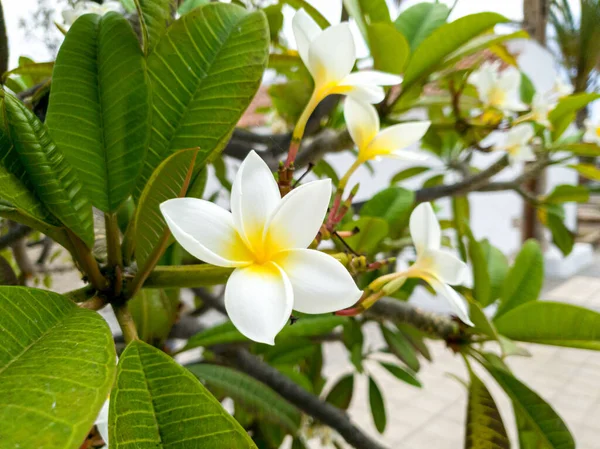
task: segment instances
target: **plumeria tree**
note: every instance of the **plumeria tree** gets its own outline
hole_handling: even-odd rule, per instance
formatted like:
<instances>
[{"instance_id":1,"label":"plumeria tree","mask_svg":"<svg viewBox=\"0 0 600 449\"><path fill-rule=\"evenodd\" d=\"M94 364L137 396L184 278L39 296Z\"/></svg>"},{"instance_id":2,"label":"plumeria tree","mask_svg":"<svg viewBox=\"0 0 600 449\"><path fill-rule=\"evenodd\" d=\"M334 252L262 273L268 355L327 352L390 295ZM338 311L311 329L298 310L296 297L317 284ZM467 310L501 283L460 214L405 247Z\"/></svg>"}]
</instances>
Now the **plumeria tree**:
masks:
<instances>
[{"instance_id":1,"label":"plumeria tree","mask_svg":"<svg viewBox=\"0 0 600 449\"><path fill-rule=\"evenodd\" d=\"M526 190L527 182L550 166L568 166L585 176L599 178L595 166L573 163L575 156L600 156L598 133L570 130L578 111L600 96L595 93L574 93L561 81L550 92L537 92L504 43L528 37L522 30L500 35L493 28L510 21L496 13L479 13L448 21L449 8L439 3L420 3L392 18L384 0L344 0L343 22L333 25L304 0L223 3L212 1L131 0L103 5L81 3L56 22L65 35L55 62L25 60L4 75L0 99L0 216L7 230L0 238L0 446L8 448L230 448L304 448L315 434L334 447L384 448L384 440L367 435L346 413L358 378L368 378L370 408L376 429L383 434L390 410L369 365L379 364L399 380L418 388L421 360L430 360L428 340L442 340L468 367L465 447L510 448L506 427L517 425L520 448L575 448L573 436L552 406L510 372L510 358L528 354L519 341L600 350L599 313L567 304L539 300L544 275L542 250L535 240L526 241L515 257L474 236L470 226L469 193L512 190L535 207L554 244L567 256L574 246L573 232L565 226L564 203L588 201L589 192L585 186L561 185L541 196ZM83 276L84 287L62 294L31 286L47 271L48 247L60 246ZM362 166L375 167L383 162L398 167L389 187L358 203L355 172ZM323 369L323 344L342 342L354 369L340 378L327 378ZM238 123L259 89L270 97L262 112L271 129L243 129ZM485 369L511 400L516 421L504 423L490 392L477 373ZM416 287L426 289L452 308L450 316L423 311L409 303ZM336 168L328 163L328 152L352 151L354 163ZM348 21L356 22L370 56L357 59L357 43ZM363 330L373 323L386 345L366 346ZM115 337L98 311L113 310L122 333ZM25 239L44 247L45 257L32 264ZM207 328L197 318L215 309L224 319ZM196 298L193 310L180 308L180 296L190 288ZM293 41L285 39L283 13L292 12ZM209 173L223 185L216 195L204 191ZM408 190L403 182L419 174L426 179L420 188ZM452 205L449 220L436 217L444 198ZM474 167L473 158L486 153L489 166ZM266 69L276 74L274 83L261 87ZM235 412L226 412L220 401L231 397ZM509 167L514 179L495 180Z\"/></svg>"}]
</instances>

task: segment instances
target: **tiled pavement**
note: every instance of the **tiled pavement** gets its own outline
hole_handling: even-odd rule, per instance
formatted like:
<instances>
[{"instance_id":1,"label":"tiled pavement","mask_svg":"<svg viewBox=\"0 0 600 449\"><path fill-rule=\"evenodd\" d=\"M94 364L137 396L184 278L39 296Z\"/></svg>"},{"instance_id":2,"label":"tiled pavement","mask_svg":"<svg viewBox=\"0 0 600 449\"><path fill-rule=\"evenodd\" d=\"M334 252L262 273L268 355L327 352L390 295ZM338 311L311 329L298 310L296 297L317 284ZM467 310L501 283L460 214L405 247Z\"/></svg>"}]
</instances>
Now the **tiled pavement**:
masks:
<instances>
[{"instance_id":1,"label":"tiled pavement","mask_svg":"<svg viewBox=\"0 0 600 449\"><path fill-rule=\"evenodd\" d=\"M434 342L429 346L435 363L424 363L419 374L423 389L418 389L398 381L374 363L367 366L385 393L388 416L387 429L382 437L378 434L371 420L368 402L366 377L360 379L349 411L352 418L368 433L392 449L459 449L463 447L467 395L465 388L450 373L466 380L467 374L461 359L454 355L439 342ZM579 449L600 449L600 353L592 351L526 344L532 358L510 357L508 362L516 375L545 399L550 402L565 421L573 434ZM550 282L542 297L546 299L571 303L600 311L600 270L595 263L594 267L561 283ZM499 407L511 439L512 447L519 447L510 402L504 393L485 372L477 371L486 383ZM327 370L333 377L352 370L346 359L345 351L340 346L330 345L327 349ZM377 340L378 334L374 329L366 334L368 343L375 348L383 343Z\"/></svg>"}]
</instances>

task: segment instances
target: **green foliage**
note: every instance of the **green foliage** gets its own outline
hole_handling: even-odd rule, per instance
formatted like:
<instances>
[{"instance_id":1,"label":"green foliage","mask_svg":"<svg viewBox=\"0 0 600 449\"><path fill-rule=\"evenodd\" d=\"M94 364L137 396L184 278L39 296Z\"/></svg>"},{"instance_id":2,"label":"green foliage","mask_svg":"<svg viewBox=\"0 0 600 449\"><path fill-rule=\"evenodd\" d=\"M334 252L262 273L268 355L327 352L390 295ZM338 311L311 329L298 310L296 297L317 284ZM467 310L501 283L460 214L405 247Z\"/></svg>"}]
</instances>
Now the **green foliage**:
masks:
<instances>
[{"instance_id":1,"label":"green foliage","mask_svg":"<svg viewBox=\"0 0 600 449\"><path fill-rule=\"evenodd\" d=\"M160 41L167 28L167 26L171 20L171 13L175 10L177 3L175 0L134 0L138 14L142 36L142 44L145 55L150 54Z\"/></svg>"},{"instance_id":2,"label":"green foliage","mask_svg":"<svg viewBox=\"0 0 600 449\"><path fill-rule=\"evenodd\" d=\"M570 124L574 121L577 111L585 107L590 103L600 98L600 94L594 93L579 93L561 99L556 107L549 113L548 118L550 122L553 126L552 131L552 136L554 140L558 139L564 132Z\"/></svg>"},{"instance_id":3,"label":"green foliage","mask_svg":"<svg viewBox=\"0 0 600 449\"><path fill-rule=\"evenodd\" d=\"M354 388L354 374L349 374L340 378L330 390L325 399L329 403L343 410L347 410L352 400Z\"/></svg>"},{"instance_id":4,"label":"green foliage","mask_svg":"<svg viewBox=\"0 0 600 449\"><path fill-rule=\"evenodd\" d=\"M408 60L410 53L410 47L405 37L390 23L375 23L367 25L367 34L374 62L374 68L381 71L397 74L402 73Z\"/></svg>"},{"instance_id":5,"label":"green foliage","mask_svg":"<svg viewBox=\"0 0 600 449\"><path fill-rule=\"evenodd\" d=\"M351 17L355 19L358 26L361 32L370 45L369 29L369 25L378 23L391 24L390 15L385 0L343 0L343 4Z\"/></svg>"},{"instance_id":6,"label":"green foliage","mask_svg":"<svg viewBox=\"0 0 600 449\"><path fill-rule=\"evenodd\" d=\"M369 400L371 412L375 426L379 432L379 433L383 433L386 427L387 419L385 405L381 391L377 384L373 378L369 376Z\"/></svg>"},{"instance_id":7,"label":"green foliage","mask_svg":"<svg viewBox=\"0 0 600 449\"><path fill-rule=\"evenodd\" d=\"M384 218L363 216L358 219L347 223L342 228L349 231L358 230L357 234L345 239L346 243L358 253L371 254L375 253L381 241L389 234L389 224Z\"/></svg>"},{"instance_id":8,"label":"green foliage","mask_svg":"<svg viewBox=\"0 0 600 449\"><path fill-rule=\"evenodd\" d=\"M153 103L152 130L148 153L136 192L138 198L146 183L157 166L175 150L200 147L196 163L200 164L213 159L222 149L239 118L250 102L259 84L267 61L268 31L265 16L260 12L249 12L238 6L218 3L207 5L193 10L171 25L147 60L152 86Z\"/></svg>"},{"instance_id":9,"label":"green foliage","mask_svg":"<svg viewBox=\"0 0 600 449\"><path fill-rule=\"evenodd\" d=\"M95 15L84 15L71 27L59 52L53 74L49 108L46 121L51 135L67 160L77 172L92 205L107 213L115 212L131 193L143 164L149 139L150 93L144 58L135 35L127 20L118 13L110 13L102 17ZM119 41L120 45L114 45L115 40Z\"/></svg>"},{"instance_id":10,"label":"green foliage","mask_svg":"<svg viewBox=\"0 0 600 449\"><path fill-rule=\"evenodd\" d=\"M432 168L425 166L414 166L401 171L397 173L393 176L391 180L391 184L395 184L397 183L421 174L430 170Z\"/></svg>"},{"instance_id":11,"label":"green foliage","mask_svg":"<svg viewBox=\"0 0 600 449\"><path fill-rule=\"evenodd\" d=\"M500 413L494 400L483 382L470 370L470 375L469 394L467 406L467 417L465 443L465 449L487 448L492 449L510 449L510 443Z\"/></svg>"},{"instance_id":12,"label":"green foliage","mask_svg":"<svg viewBox=\"0 0 600 449\"><path fill-rule=\"evenodd\" d=\"M494 321L499 332L509 338L516 340L551 345L600 350L600 313L573 305L546 301L535 301L526 303L514 309Z\"/></svg>"},{"instance_id":13,"label":"green foliage","mask_svg":"<svg viewBox=\"0 0 600 449\"><path fill-rule=\"evenodd\" d=\"M423 2L409 7L398 16L394 23L396 27L406 38L410 44L411 51L414 51L431 33L444 24L445 24L449 14L449 9L444 3L433 3Z\"/></svg>"},{"instance_id":14,"label":"green foliage","mask_svg":"<svg viewBox=\"0 0 600 449\"><path fill-rule=\"evenodd\" d=\"M418 359L414 348L407 339L401 333L393 331L381 324L380 328L385 341L388 345L388 349L400 360L404 362L407 366L415 372L419 371L420 363Z\"/></svg>"},{"instance_id":15,"label":"green foliage","mask_svg":"<svg viewBox=\"0 0 600 449\"><path fill-rule=\"evenodd\" d=\"M475 300L485 307L492 302L492 288L491 279L484 249L474 237L470 229L467 226L468 250L469 258L472 266L474 286L473 291Z\"/></svg>"},{"instance_id":16,"label":"green foliage","mask_svg":"<svg viewBox=\"0 0 600 449\"><path fill-rule=\"evenodd\" d=\"M560 185L555 187L551 193L545 199L546 202L556 204L569 202L586 203L589 199L590 194L589 190L586 186L564 185Z\"/></svg>"},{"instance_id":17,"label":"green foliage","mask_svg":"<svg viewBox=\"0 0 600 449\"><path fill-rule=\"evenodd\" d=\"M495 320L499 318L505 313L526 302L537 300L541 291L543 280L543 256L539 244L533 240L528 240L523 246L516 258L514 263L507 275Z\"/></svg>"},{"instance_id":18,"label":"green foliage","mask_svg":"<svg viewBox=\"0 0 600 449\"><path fill-rule=\"evenodd\" d=\"M486 240L478 242L484 254L490 279L491 289L490 300L492 301L500 297L505 282L506 276L509 270L509 265L506 257L501 251ZM483 306L487 306L489 304L482 304Z\"/></svg>"},{"instance_id":19,"label":"green foliage","mask_svg":"<svg viewBox=\"0 0 600 449\"><path fill-rule=\"evenodd\" d=\"M236 405L240 405L260 420L270 422L281 425L290 432L296 433L299 428L301 415L299 410L262 383L247 375L231 368L215 365L201 364L186 366L192 373L207 384L208 388L218 395L222 394L231 398L235 401Z\"/></svg>"},{"instance_id":20,"label":"green foliage","mask_svg":"<svg viewBox=\"0 0 600 449\"><path fill-rule=\"evenodd\" d=\"M54 448L77 449L88 433L111 388L115 370L115 352L111 334L106 322L94 312L80 308L59 294L28 288L2 286L0 290L0 326L3 350L0 354L0 419L2 423L2 445L6 447L20 447L24 449L40 449L40 437L45 447Z\"/></svg>"},{"instance_id":21,"label":"green foliage","mask_svg":"<svg viewBox=\"0 0 600 449\"><path fill-rule=\"evenodd\" d=\"M414 201L414 192L400 187L390 187L379 192L364 204L360 212L362 217L377 217L382 218L387 221L392 238L398 236L407 225L409 216L412 210Z\"/></svg>"},{"instance_id":22,"label":"green foliage","mask_svg":"<svg viewBox=\"0 0 600 449\"><path fill-rule=\"evenodd\" d=\"M569 165L569 167L575 170L582 176L588 179L595 181L600 181L600 170L595 165L591 164L580 163L576 164Z\"/></svg>"},{"instance_id":23,"label":"green foliage","mask_svg":"<svg viewBox=\"0 0 600 449\"><path fill-rule=\"evenodd\" d=\"M162 344L166 339L178 315L179 301L179 289L143 289L129 301L129 308L136 326L140 339L151 344L158 346Z\"/></svg>"},{"instance_id":24,"label":"green foliage","mask_svg":"<svg viewBox=\"0 0 600 449\"><path fill-rule=\"evenodd\" d=\"M398 379L413 386L421 388L422 386L421 382L417 379L415 375L407 369L390 363L380 362L381 366L385 368L389 372Z\"/></svg>"},{"instance_id":25,"label":"green foliage","mask_svg":"<svg viewBox=\"0 0 600 449\"><path fill-rule=\"evenodd\" d=\"M109 437L111 447L120 448L134 443L139 448L163 448L184 443L181 447L194 447L198 445L206 449L228 447L256 449L255 445L242 427L223 409L221 405L191 373L176 363L166 354L140 341L133 341L126 349L120 357L115 384L111 394L109 420ZM187 423L184 427L180 424L183 420Z\"/></svg>"}]
</instances>

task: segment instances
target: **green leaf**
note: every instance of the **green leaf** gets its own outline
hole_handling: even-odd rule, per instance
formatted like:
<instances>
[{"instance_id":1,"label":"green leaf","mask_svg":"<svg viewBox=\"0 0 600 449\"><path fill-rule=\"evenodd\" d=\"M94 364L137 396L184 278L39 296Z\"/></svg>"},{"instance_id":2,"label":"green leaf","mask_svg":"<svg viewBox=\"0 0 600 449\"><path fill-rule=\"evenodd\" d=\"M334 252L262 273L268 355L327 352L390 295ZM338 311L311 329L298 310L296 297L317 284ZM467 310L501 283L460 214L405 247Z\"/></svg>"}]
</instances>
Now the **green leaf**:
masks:
<instances>
[{"instance_id":1,"label":"green leaf","mask_svg":"<svg viewBox=\"0 0 600 449\"><path fill-rule=\"evenodd\" d=\"M378 23L391 24L390 14L387 6L385 0L343 0L343 4L351 17L355 20L363 36L369 45L370 46L370 39L368 31L368 25Z\"/></svg>"},{"instance_id":2,"label":"green leaf","mask_svg":"<svg viewBox=\"0 0 600 449\"><path fill-rule=\"evenodd\" d=\"M298 432L301 416L300 411L274 391L262 383L246 374L240 372L228 367L206 364L187 365L191 373L207 383L208 387L222 393L241 405L262 421L265 421L280 425L293 433Z\"/></svg>"},{"instance_id":3,"label":"green leaf","mask_svg":"<svg viewBox=\"0 0 600 449\"><path fill-rule=\"evenodd\" d=\"M521 72L521 76L520 93L521 101L526 104L531 104L535 95L536 89L531 80L528 76Z\"/></svg>"},{"instance_id":4,"label":"green leaf","mask_svg":"<svg viewBox=\"0 0 600 449\"><path fill-rule=\"evenodd\" d=\"M395 174L392 178L390 182L391 184L395 184L399 182L413 177L423 173L430 170L432 167L422 166L414 166L401 171Z\"/></svg>"},{"instance_id":5,"label":"green leaf","mask_svg":"<svg viewBox=\"0 0 600 449\"><path fill-rule=\"evenodd\" d=\"M172 24L148 59L148 67L152 83L153 104L152 131L148 153L141 177L138 181L135 197L138 197L155 168L174 151L186 148L200 147L197 163L202 164L215 158L227 142L230 134L258 88L268 57L268 29L265 17L261 12L250 12L236 5L217 3L211 3L190 12Z\"/></svg>"},{"instance_id":6,"label":"green leaf","mask_svg":"<svg viewBox=\"0 0 600 449\"><path fill-rule=\"evenodd\" d=\"M128 303L130 311L138 331L139 338L146 342L156 346L161 345L166 339L178 315L179 307L179 289L142 289L138 294L131 299Z\"/></svg>"},{"instance_id":7,"label":"green leaf","mask_svg":"<svg viewBox=\"0 0 600 449\"><path fill-rule=\"evenodd\" d=\"M435 30L446 23L449 13L449 9L444 3L431 3L423 2L409 7L398 16L394 23L396 27L406 38L410 44L412 52Z\"/></svg>"},{"instance_id":8,"label":"green leaf","mask_svg":"<svg viewBox=\"0 0 600 449\"><path fill-rule=\"evenodd\" d=\"M102 317L97 313L79 307L59 294L30 288L0 286L0 332L3 341L0 353L0 419L2 423L1 438L3 447L27 449L52 448L78 449L87 435L108 395L113 382L115 369L115 349L110 329Z\"/></svg>"},{"instance_id":9,"label":"green leaf","mask_svg":"<svg viewBox=\"0 0 600 449\"><path fill-rule=\"evenodd\" d=\"M313 167L313 172L317 177L322 178L327 178L331 179L333 185L336 186L339 184L339 177L334 168L324 159L320 159Z\"/></svg>"},{"instance_id":10,"label":"green leaf","mask_svg":"<svg viewBox=\"0 0 600 449\"><path fill-rule=\"evenodd\" d=\"M325 401L343 410L347 410L352 400L354 388L354 374L347 374L338 380L331 389L327 395Z\"/></svg>"},{"instance_id":11,"label":"green leaf","mask_svg":"<svg viewBox=\"0 0 600 449\"><path fill-rule=\"evenodd\" d=\"M498 331L510 339L542 344L600 350L600 313L570 304L542 301L536 301L524 304L512 310L496 320L495 324Z\"/></svg>"},{"instance_id":12,"label":"green leaf","mask_svg":"<svg viewBox=\"0 0 600 449\"><path fill-rule=\"evenodd\" d=\"M240 448L256 449L255 445L245 431L237 422L190 372L178 364L167 355L159 350L140 341L133 341L127 347L120 357L115 385L111 394L109 417L109 436L111 448L117 449L132 445L138 449L157 449L171 447L189 448L198 447L205 449Z\"/></svg>"},{"instance_id":13,"label":"green leaf","mask_svg":"<svg viewBox=\"0 0 600 449\"><path fill-rule=\"evenodd\" d=\"M358 232L354 235L345 239L346 243L358 253L372 254L376 251L379 244L389 233L389 226L386 220L382 218L363 216L357 220L346 223L343 227L344 230L352 230L358 227Z\"/></svg>"},{"instance_id":14,"label":"green leaf","mask_svg":"<svg viewBox=\"0 0 600 449\"><path fill-rule=\"evenodd\" d=\"M600 156L600 146L596 144L590 143L570 143L562 145L558 145L555 147L551 148L551 151L568 151L572 153L577 156Z\"/></svg>"},{"instance_id":15,"label":"green leaf","mask_svg":"<svg viewBox=\"0 0 600 449\"><path fill-rule=\"evenodd\" d=\"M150 54L156 47L160 41L172 19L171 17L172 11L175 11L177 2L174 0L134 0L141 10L141 16L138 11L142 36L142 41L145 54Z\"/></svg>"},{"instance_id":16,"label":"green leaf","mask_svg":"<svg viewBox=\"0 0 600 449\"><path fill-rule=\"evenodd\" d=\"M52 140L45 125L41 123L37 117L18 100L9 94L0 93L4 98L4 105L6 110L10 135L15 151L10 155L4 156L14 165L8 169L20 179L25 171L37 195L53 214L57 218L90 248L94 242L94 236L92 212L91 204L83 192L83 187L76 172Z\"/></svg>"},{"instance_id":17,"label":"green leaf","mask_svg":"<svg viewBox=\"0 0 600 449\"><path fill-rule=\"evenodd\" d=\"M401 323L396 323L397 329L423 357L429 361L432 361L432 357L428 348L424 340L426 336L426 334L409 324ZM412 279L413 286L411 288L411 292L417 284L419 280ZM403 286L407 286L411 282L410 278Z\"/></svg>"},{"instance_id":18,"label":"green leaf","mask_svg":"<svg viewBox=\"0 0 600 449\"><path fill-rule=\"evenodd\" d=\"M557 185L554 189L545 199L545 202L557 204L568 202L587 203L589 199L589 190L586 186L580 185Z\"/></svg>"},{"instance_id":19,"label":"green leaf","mask_svg":"<svg viewBox=\"0 0 600 449\"><path fill-rule=\"evenodd\" d=\"M492 290L490 275L488 271L488 266L484 251L482 247L473 236L471 229L467 226L464 227L468 238L468 251L473 273L473 289L474 299L480 303L484 307L492 302L491 294Z\"/></svg>"},{"instance_id":20,"label":"green leaf","mask_svg":"<svg viewBox=\"0 0 600 449\"><path fill-rule=\"evenodd\" d=\"M467 407L467 416L465 442L465 449L475 449L479 448L494 449L510 449L510 444L503 421L497 406L493 398L483 382L470 370L470 376L469 393Z\"/></svg>"},{"instance_id":21,"label":"green leaf","mask_svg":"<svg viewBox=\"0 0 600 449\"><path fill-rule=\"evenodd\" d=\"M510 310L518 306L527 302L537 300L542 288L544 274L543 257L541 249L539 245L535 240L531 239L524 244L516 258L514 264L507 275L495 320Z\"/></svg>"},{"instance_id":22,"label":"green leaf","mask_svg":"<svg viewBox=\"0 0 600 449\"><path fill-rule=\"evenodd\" d=\"M400 380L416 387L421 388L422 386L421 382L419 381L413 373L399 366L390 363L380 362L381 366L382 366L389 372L393 375Z\"/></svg>"},{"instance_id":23,"label":"green leaf","mask_svg":"<svg viewBox=\"0 0 600 449\"><path fill-rule=\"evenodd\" d=\"M51 135L77 173L93 206L107 213L115 212L125 199L129 197L143 165L149 139L150 93L144 58L137 39L127 20L119 13L111 12L101 17L94 14L87 14L78 19L69 30L59 51L52 79L52 85L46 122Z\"/></svg>"},{"instance_id":24,"label":"green leaf","mask_svg":"<svg viewBox=\"0 0 600 449\"><path fill-rule=\"evenodd\" d=\"M373 378L369 376L369 400L371 412L375 426L379 432L379 433L383 433L385 429L387 420L385 406L382 394L378 386Z\"/></svg>"},{"instance_id":25,"label":"green leaf","mask_svg":"<svg viewBox=\"0 0 600 449\"><path fill-rule=\"evenodd\" d=\"M494 326L490 321L479 304L475 302L470 302L469 305L470 311L469 315L474 325L471 329L477 333L480 333L489 337L494 340L499 340L499 336Z\"/></svg>"},{"instance_id":26,"label":"green leaf","mask_svg":"<svg viewBox=\"0 0 600 449\"><path fill-rule=\"evenodd\" d=\"M588 179L595 181L600 181L600 170L595 165L591 164L579 163L581 164L574 164L568 165L568 167L576 170L579 174Z\"/></svg>"},{"instance_id":27,"label":"green leaf","mask_svg":"<svg viewBox=\"0 0 600 449\"><path fill-rule=\"evenodd\" d=\"M312 17L322 29L328 28L331 24L329 22L318 10L305 0L283 0L281 2L289 5L296 10L303 9Z\"/></svg>"},{"instance_id":28,"label":"green leaf","mask_svg":"<svg viewBox=\"0 0 600 449\"><path fill-rule=\"evenodd\" d=\"M197 160L198 149L191 149L177 152L162 162L152 175L141 195L135 217L135 255L140 269L144 266L155 249L159 247L167 232L167 226L159 207L161 203L169 199L185 196L193 175L195 161Z\"/></svg>"},{"instance_id":29,"label":"green leaf","mask_svg":"<svg viewBox=\"0 0 600 449\"><path fill-rule=\"evenodd\" d=\"M5 72L2 76L2 80L5 81L10 76L26 76L31 78L32 82L36 84L52 76L52 71L54 66L54 62L49 62L37 63L33 62L20 65L15 69Z\"/></svg>"},{"instance_id":30,"label":"green leaf","mask_svg":"<svg viewBox=\"0 0 600 449\"><path fill-rule=\"evenodd\" d=\"M552 235L552 241L559 249L563 254L565 256L569 255L573 249L575 242L575 234L567 228L562 217L552 213L547 213L546 224L550 230Z\"/></svg>"},{"instance_id":31,"label":"green leaf","mask_svg":"<svg viewBox=\"0 0 600 449\"><path fill-rule=\"evenodd\" d=\"M495 367L485 362L484 366L508 395L511 399L515 407L537 435L545 447L553 449L574 449L575 445L574 441L566 425L550 405L546 402L536 393L517 379L509 372Z\"/></svg>"},{"instance_id":32,"label":"green leaf","mask_svg":"<svg viewBox=\"0 0 600 449\"><path fill-rule=\"evenodd\" d=\"M497 24L509 22L507 18L495 13L484 12L465 16L458 19L454 22L442 25L430 34L419 46L413 54L406 69L403 84L403 89L407 90L411 85L435 71L438 65L449 55L474 38L492 28Z\"/></svg>"},{"instance_id":33,"label":"green leaf","mask_svg":"<svg viewBox=\"0 0 600 449\"><path fill-rule=\"evenodd\" d=\"M549 113L548 118L552 126L552 137L554 140L558 139L575 119L577 111L584 108L590 103L600 98L600 94L596 93L578 93L560 99L557 106Z\"/></svg>"},{"instance_id":34,"label":"green leaf","mask_svg":"<svg viewBox=\"0 0 600 449\"><path fill-rule=\"evenodd\" d=\"M267 347L263 354L264 360L273 365L293 364L298 365L304 360L312 356L316 348L314 344L310 339L304 338L295 338L293 339L288 339L274 346Z\"/></svg>"},{"instance_id":35,"label":"green leaf","mask_svg":"<svg viewBox=\"0 0 600 449\"><path fill-rule=\"evenodd\" d=\"M490 278L491 286L491 291L490 300L493 301L497 299L501 294L509 267L508 261L504 253L496 247L490 244L488 240L486 239L479 242L484 254ZM489 304L483 304L484 307Z\"/></svg>"},{"instance_id":36,"label":"green leaf","mask_svg":"<svg viewBox=\"0 0 600 449\"><path fill-rule=\"evenodd\" d=\"M415 350L403 335L392 331L383 325L380 325L381 332L388 346L389 350L415 372L418 372L420 365Z\"/></svg>"},{"instance_id":37,"label":"green leaf","mask_svg":"<svg viewBox=\"0 0 600 449\"><path fill-rule=\"evenodd\" d=\"M391 187L381 191L376 194L363 205L360 212L362 216L375 217L382 218L388 222L390 232L393 237L399 235L406 225L415 200L414 192L400 187Z\"/></svg>"},{"instance_id":38,"label":"green leaf","mask_svg":"<svg viewBox=\"0 0 600 449\"><path fill-rule=\"evenodd\" d=\"M211 2L209 1L211 0L185 0L178 9L178 11L179 15L183 15L201 6L203 6Z\"/></svg>"},{"instance_id":39,"label":"green leaf","mask_svg":"<svg viewBox=\"0 0 600 449\"><path fill-rule=\"evenodd\" d=\"M390 73L398 74L402 73L408 60L410 53L410 47L405 37L390 23L375 23L367 25L367 29L368 39L374 63L374 68L378 70Z\"/></svg>"}]
</instances>

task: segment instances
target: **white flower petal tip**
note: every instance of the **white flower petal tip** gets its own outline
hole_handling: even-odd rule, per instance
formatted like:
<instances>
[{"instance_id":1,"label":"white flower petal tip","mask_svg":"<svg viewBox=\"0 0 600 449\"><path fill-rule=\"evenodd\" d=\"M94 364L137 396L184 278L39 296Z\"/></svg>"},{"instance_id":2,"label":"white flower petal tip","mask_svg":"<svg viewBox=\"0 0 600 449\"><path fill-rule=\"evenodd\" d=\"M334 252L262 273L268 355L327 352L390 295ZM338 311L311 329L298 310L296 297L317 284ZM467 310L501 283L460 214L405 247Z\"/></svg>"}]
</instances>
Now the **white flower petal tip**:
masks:
<instances>
[{"instance_id":1,"label":"white flower petal tip","mask_svg":"<svg viewBox=\"0 0 600 449\"><path fill-rule=\"evenodd\" d=\"M440 248L441 236L441 228L430 203L421 203L415 208L411 214L409 221L410 232L418 254L423 253L427 253Z\"/></svg>"},{"instance_id":2,"label":"white flower petal tip","mask_svg":"<svg viewBox=\"0 0 600 449\"><path fill-rule=\"evenodd\" d=\"M166 201L160 205L160 209L175 239L192 255L213 265L236 268L226 284L225 306L233 324L247 337L261 343L274 344L274 338L288 320L293 306L297 303L298 310L313 313L331 312L353 305L361 295L352 278L338 261L326 254L306 249L313 241L323 222L331 198L332 186L329 179L310 182L294 189L282 199L272 174L257 153L251 152L241 165L232 188L232 213L208 201L192 198L179 198Z\"/></svg>"},{"instance_id":3,"label":"white flower petal tip","mask_svg":"<svg viewBox=\"0 0 600 449\"><path fill-rule=\"evenodd\" d=\"M495 137L496 141L492 148L496 151L502 151L507 153L511 164L521 162L535 160L535 154L531 145L532 140L536 132L530 123L523 123L515 126L505 133L500 133Z\"/></svg>"},{"instance_id":4,"label":"white flower petal tip","mask_svg":"<svg viewBox=\"0 0 600 449\"><path fill-rule=\"evenodd\" d=\"M485 107L494 108L499 110L506 114L525 110L528 108L520 101L520 95L521 75L518 69L511 66L501 71L499 62L487 62L483 63L479 69L471 74L469 81L475 86L479 94L479 98Z\"/></svg>"}]
</instances>

